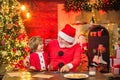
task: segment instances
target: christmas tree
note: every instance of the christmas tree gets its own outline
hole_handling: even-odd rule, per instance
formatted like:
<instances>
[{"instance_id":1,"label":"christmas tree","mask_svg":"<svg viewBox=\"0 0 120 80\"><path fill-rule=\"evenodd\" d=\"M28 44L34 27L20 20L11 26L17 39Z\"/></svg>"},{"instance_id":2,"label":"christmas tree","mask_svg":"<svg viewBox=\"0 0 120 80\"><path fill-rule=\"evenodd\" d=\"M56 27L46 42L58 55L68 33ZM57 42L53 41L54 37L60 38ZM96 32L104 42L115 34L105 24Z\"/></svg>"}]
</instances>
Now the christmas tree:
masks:
<instances>
[{"instance_id":1,"label":"christmas tree","mask_svg":"<svg viewBox=\"0 0 120 80\"><path fill-rule=\"evenodd\" d=\"M22 18L21 17L21 10L20 6L21 6L19 2L16 0L0 0L0 65L4 64L8 64L13 66L13 68L18 68L20 69L22 65L22 61L20 60L23 60L26 55L28 54L29 50L29 48L27 44L27 36L23 22Z\"/></svg>"}]
</instances>

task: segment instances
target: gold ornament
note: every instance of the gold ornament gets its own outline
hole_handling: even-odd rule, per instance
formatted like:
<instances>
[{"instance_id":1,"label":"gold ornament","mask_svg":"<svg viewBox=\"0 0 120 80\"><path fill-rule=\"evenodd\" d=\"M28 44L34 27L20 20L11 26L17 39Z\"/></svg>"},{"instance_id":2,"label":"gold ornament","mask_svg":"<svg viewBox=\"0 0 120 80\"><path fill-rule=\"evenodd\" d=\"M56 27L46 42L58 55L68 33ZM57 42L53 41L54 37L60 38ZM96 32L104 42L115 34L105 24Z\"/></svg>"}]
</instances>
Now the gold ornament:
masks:
<instances>
[{"instance_id":1,"label":"gold ornament","mask_svg":"<svg viewBox=\"0 0 120 80\"><path fill-rule=\"evenodd\" d=\"M8 64L5 69L6 69L7 72L9 72L13 70L13 66L9 64Z\"/></svg>"},{"instance_id":2,"label":"gold ornament","mask_svg":"<svg viewBox=\"0 0 120 80\"><path fill-rule=\"evenodd\" d=\"M13 26L13 24L7 24L7 29L11 29Z\"/></svg>"}]
</instances>

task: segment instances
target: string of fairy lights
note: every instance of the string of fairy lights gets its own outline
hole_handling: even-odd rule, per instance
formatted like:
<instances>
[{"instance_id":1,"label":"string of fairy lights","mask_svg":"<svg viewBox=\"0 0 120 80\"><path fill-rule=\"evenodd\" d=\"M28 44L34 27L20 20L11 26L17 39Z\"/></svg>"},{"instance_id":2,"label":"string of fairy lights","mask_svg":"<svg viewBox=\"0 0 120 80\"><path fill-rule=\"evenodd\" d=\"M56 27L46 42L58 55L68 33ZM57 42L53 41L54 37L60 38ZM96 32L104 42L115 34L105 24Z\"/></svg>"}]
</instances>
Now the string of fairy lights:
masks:
<instances>
[{"instance_id":1,"label":"string of fairy lights","mask_svg":"<svg viewBox=\"0 0 120 80\"><path fill-rule=\"evenodd\" d=\"M25 5L22 5L21 8L21 10L25 11L26 9ZM27 11L26 16L27 19L30 18L30 13L28 12Z\"/></svg>"},{"instance_id":2,"label":"string of fairy lights","mask_svg":"<svg viewBox=\"0 0 120 80\"><path fill-rule=\"evenodd\" d=\"M85 10L83 11L92 11L92 8L94 8L98 10L102 10L106 11L113 10L120 10L120 0L65 0L64 5L64 10L67 12L74 11L78 12L77 11Z\"/></svg>"}]
</instances>

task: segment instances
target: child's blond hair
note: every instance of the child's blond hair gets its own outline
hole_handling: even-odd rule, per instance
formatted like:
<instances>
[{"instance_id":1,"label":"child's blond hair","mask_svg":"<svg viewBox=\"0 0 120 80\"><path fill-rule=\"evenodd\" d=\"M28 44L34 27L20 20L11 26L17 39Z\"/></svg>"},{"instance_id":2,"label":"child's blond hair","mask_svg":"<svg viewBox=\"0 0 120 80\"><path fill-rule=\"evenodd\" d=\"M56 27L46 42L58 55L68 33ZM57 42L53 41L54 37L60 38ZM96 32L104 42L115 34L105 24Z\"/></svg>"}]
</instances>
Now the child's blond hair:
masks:
<instances>
[{"instance_id":1,"label":"child's blond hair","mask_svg":"<svg viewBox=\"0 0 120 80\"><path fill-rule=\"evenodd\" d=\"M31 37L28 44L29 44L30 50L31 52L35 52L36 51L39 44L43 44L43 39L39 36L35 36Z\"/></svg>"}]
</instances>

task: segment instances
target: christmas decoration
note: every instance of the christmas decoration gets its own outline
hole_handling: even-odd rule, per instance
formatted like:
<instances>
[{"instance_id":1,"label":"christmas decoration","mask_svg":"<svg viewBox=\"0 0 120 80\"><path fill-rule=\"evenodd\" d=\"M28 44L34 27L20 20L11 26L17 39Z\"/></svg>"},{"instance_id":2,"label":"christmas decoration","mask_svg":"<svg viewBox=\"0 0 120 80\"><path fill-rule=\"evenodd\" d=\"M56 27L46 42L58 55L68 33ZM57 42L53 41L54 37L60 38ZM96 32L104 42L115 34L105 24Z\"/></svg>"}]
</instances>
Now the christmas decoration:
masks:
<instances>
[{"instance_id":1,"label":"christmas decoration","mask_svg":"<svg viewBox=\"0 0 120 80\"><path fill-rule=\"evenodd\" d=\"M92 17L90 21L90 25L91 24L95 23L95 20L93 16Z\"/></svg>"},{"instance_id":2,"label":"christmas decoration","mask_svg":"<svg viewBox=\"0 0 120 80\"><path fill-rule=\"evenodd\" d=\"M21 60L23 60L26 55L28 54L29 50L29 48L27 44L27 37L23 22L20 14L22 12L18 9L20 9L20 3L16 0L0 0L0 65L7 64L10 65L5 68L7 69L7 72L11 64L11 68L15 69L15 68L19 69L23 69L23 65L21 64L23 64Z\"/></svg>"},{"instance_id":3,"label":"christmas decoration","mask_svg":"<svg viewBox=\"0 0 120 80\"><path fill-rule=\"evenodd\" d=\"M92 8L94 8L98 10L102 10L106 11L111 10L120 10L120 0L65 0L64 7L65 11L67 12L71 11L75 11L75 12L83 10L88 11L92 11Z\"/></svg>"}]
</instances>

